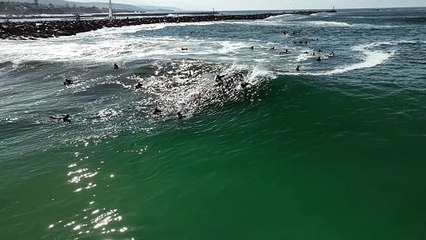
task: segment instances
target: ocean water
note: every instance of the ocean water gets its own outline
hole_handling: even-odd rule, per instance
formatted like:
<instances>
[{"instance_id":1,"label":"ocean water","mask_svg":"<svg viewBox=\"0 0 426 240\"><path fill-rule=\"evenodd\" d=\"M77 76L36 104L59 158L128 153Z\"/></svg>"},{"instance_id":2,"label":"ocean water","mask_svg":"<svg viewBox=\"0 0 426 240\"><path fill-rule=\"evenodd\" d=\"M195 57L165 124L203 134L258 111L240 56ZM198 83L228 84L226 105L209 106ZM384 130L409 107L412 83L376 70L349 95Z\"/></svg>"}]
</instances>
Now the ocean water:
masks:
<instances>
[{"instance_id":1,"label":"ocean water","mask_svg":"<svg viewBox=\"0 0 426 240\"><path fill-rule=\"evenodd\" d=\"M426 8L417 9L351 10L305 16L280 16L258 21L241 21L146 25L104 29L72 36L30 41L0 40L0 239L195 239L337 239L387 239L426 239ZM71 114L71 123L52 120L49 116L58 117ZM226 75L224 86L216 83L215 75ZM68 87L62 85L67 77L75 83ZM152 114L156 107L163 111L158 115ZM116 70L112 69L115 62L121 67Z\"/></svg>"}]
</instances>

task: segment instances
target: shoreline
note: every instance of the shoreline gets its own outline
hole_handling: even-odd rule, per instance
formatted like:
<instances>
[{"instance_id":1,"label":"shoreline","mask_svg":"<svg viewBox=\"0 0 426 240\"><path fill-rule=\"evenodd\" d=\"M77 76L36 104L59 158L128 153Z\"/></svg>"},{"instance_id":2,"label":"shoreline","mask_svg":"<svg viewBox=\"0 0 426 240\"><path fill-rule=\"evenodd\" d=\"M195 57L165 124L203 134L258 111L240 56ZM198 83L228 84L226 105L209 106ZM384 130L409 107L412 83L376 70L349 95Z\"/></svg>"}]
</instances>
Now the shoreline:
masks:
<instances>
[{"instance_id":1,"label":"shoreline","mask_svg":"<svg viewBox=\"0 0 426 240\"><path fill-rule=\"evenodd\" d=\"M121 19L117 19L110 21L106 19L98 20L74 20L44 21L22 22L5 22L0 24L0 39L19 40L35 40L45 38L76 35L78 33L88 32L101 29L105 27L121 27L147 24L170 23L197 22L229 21L232 20L259 20L281 15L309 15L317 13L330 12L336 12L332 10L324 11L303 11L288 13L284 12L278 13L265 13L257 14L235 15L205 15L181 16L169 17L171 16L157 17L131 18Z\"/></svg>"}]
</instances>

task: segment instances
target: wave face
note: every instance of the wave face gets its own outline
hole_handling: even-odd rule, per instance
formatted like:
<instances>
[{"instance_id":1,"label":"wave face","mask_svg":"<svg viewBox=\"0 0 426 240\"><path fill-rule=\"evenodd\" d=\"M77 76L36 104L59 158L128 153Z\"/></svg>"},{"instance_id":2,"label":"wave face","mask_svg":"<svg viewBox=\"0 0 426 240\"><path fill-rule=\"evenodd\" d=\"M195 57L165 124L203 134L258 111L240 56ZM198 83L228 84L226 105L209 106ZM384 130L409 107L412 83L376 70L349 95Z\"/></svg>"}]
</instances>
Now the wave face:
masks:
<instances>
[{"instance_id":1,"label":"wave face","mask_svg":"<svg viewBox=\"0 0 426 240\"><path fill-rule=\"evenodd\" d=\"M425 9L391 9L382 11L354 10L308 16L286 15L255 21L241 21L148 25L103 29L73 36L27 41L0 40L0 239L251 239L393 239L398 236L426 239L424 228L424 211L418 211L426 185L425 173L426 101L426 35L424 24ZM73 80L73 85L64 86L65 79ZM71 123L61 120L68 113Z\"/></svg>"}]
</instances>

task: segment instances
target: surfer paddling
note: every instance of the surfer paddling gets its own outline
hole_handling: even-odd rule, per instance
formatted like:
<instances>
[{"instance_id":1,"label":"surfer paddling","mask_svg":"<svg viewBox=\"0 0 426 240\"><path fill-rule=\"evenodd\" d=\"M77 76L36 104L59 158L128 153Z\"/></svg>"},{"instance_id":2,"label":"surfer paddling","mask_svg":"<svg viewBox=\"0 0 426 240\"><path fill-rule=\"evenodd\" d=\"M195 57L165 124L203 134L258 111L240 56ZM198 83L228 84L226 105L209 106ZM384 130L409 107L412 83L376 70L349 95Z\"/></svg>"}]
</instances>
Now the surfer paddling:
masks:
<instances>
[{"instance_id":1,"label":"surfer paddling","mask_svg":"<svg viewBox=\"0 0 426 240\"><path fill-rule=\"evenodd\" d=\"M141 82L138 82L135 86L135 90L141 89L142 87L143 86Z\"/></svg>"},{"instance_id":2,"label":"surfer paddling","mask_svg":"<svg viewBox=\"0 0 426 240\"><path fill-rule=\"evenodd\" d=\"M185 114L184 116L180 110L177 114L178 119L182 119L186 117Z\"/></svg>"},{"instance_id":3,"label":"surfer paddling","mask_svg":"<svg viewBox=\"0 0 426 240\"><path fill-rule=\"evenodd\" d=\"M70 118L72 117L68 114L66 114L66 115L62 117L57 117L51 116L48 118L60 121L61 120L64 122L71 122Z\"/></svg>"},{"instance_id":4,"label":"surfer paddling","mask_svg":"<svg viewBox=\"0 0 426 240\"><path fill-rule=\"evenodd\" d=\"M154 115L159 115L163 112L157 107L156 107L153 112Z\"/></svg>"},{"instance_id":5,"label":"surfer paddling","mask_svg":"<svg viewBox=\"0 0 426 240\"><path fill-rule=\"evenodd\" d=\"M73 84L73 80L67 79L65 79L64 83L63 81L64 86L68 86Z\"/></svg>"},{"instance_id":6,"label":"surfer paddling","mask_svg":"<svg viewBox=\"0 0 426 240\"><path fill-rule=\"evenodd\" d=\"M216 75L215 80L215 81L218 85L222 85L225 77L227 76L225 75Z\"/></svg>"}]
</instances>

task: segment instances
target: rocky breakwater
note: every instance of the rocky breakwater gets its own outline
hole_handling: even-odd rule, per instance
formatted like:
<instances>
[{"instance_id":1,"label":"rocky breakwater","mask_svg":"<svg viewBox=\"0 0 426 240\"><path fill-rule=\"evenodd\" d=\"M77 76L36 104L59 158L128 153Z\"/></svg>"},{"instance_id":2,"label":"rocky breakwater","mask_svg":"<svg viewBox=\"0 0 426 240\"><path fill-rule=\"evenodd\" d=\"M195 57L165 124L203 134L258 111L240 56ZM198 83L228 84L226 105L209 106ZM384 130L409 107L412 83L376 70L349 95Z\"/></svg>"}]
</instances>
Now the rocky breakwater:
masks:
<instances>
[{"instance_id":1,"label":"rocky breakwater","mask_svg":"<svg viewBox=\"0 0 426 240\"><path fill-rule=\"evenodd\" d=\"M145 24L166 23L192 22L215 21L240 20L252 20L263 19L281 14L283 13L272 13L268 14L233 15L214 15L192 16L157 17L132 18L128 19L117 19L112 21L106 20L89 20L67 21L55 21L33 22L6 22L0 24L0 39L34 40L40 38L44 38L74 35L78 33L96 30L106 27L119 27Z\"/></svg>"},{"instance_id":2,"label":"rocky breakwater","mask_svg":"<svg viewBox=\"0 0 426 240\"><path fill-rule=\"evenodd\" d=\"M74 35L80 32L85 32L99 29L103 27L99 21L49 21L45 22L31 22L11 23L13 22L5 23L0 24L0 39L12 39L25 40L27 39L34 40L38 38L46 38L53 37Z\"/></svg>"}]
</instances>

